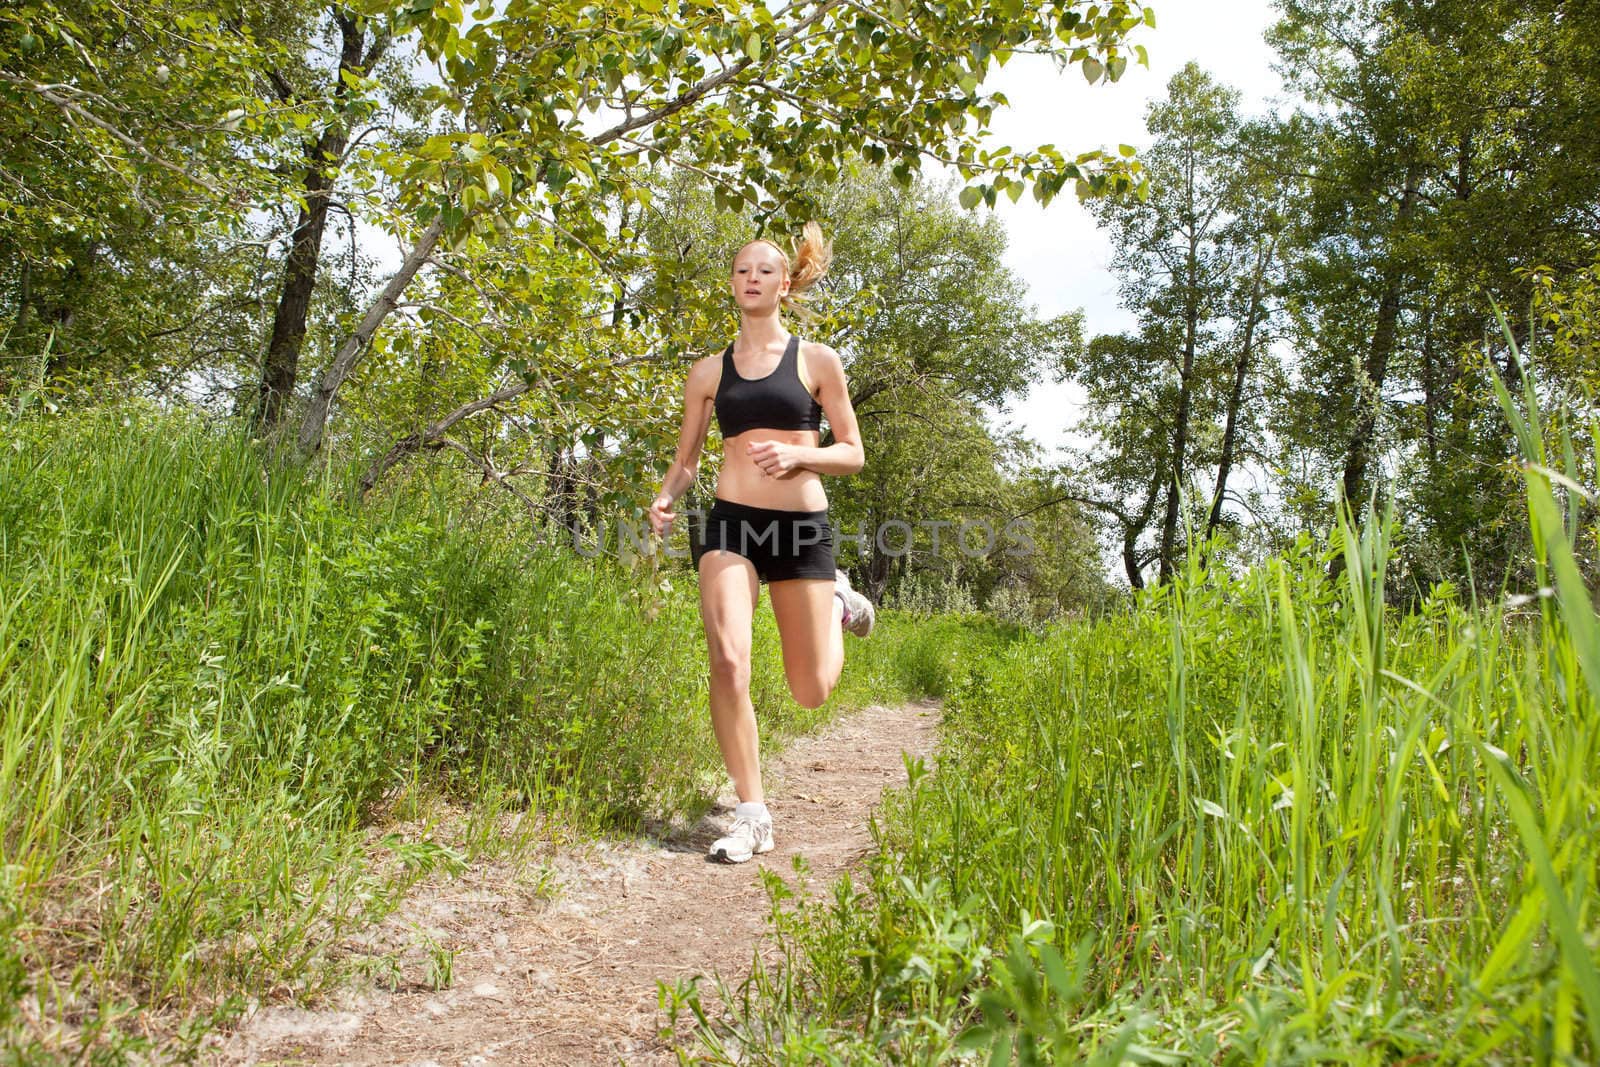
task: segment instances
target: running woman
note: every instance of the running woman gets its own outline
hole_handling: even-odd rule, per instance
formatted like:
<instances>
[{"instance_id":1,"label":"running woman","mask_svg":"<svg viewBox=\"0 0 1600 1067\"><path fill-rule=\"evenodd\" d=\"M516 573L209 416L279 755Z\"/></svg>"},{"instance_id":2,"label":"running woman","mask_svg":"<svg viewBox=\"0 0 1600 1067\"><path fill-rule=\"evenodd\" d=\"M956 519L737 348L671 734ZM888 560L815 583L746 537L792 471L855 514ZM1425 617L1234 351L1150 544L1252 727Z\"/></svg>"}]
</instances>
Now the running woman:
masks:
<instances>
[{"instance_id":1,"label":"running woman","mask_svg":"<svg viewBox=\"0 0 1600 1067\"><path fill-rule=\"evenodd\" d=\"M864 454L840 356L828 345L802 340L783 323L782 312L804 313L803 294L826 273L832 251L815 222L806 224L793 258L771 240L746 243L732 262L731 291L742 318L738 336L721 354L702 357L689 370L678 447L649 513L654 533L664 537L676 515L672 507L694 481L713 412L723 436L723 454L712 505L700 530L690 531L710 666L710 710L715 736L739 798L730 827L711 847L711 857L736 864L773 848L772 820L762 790L757 723L749 691L753 614L765 581L779 630L787 682L796 701L810 709L821 705L835 687L844 664L843 629L865 638L874 624L874 607L837 567L822 475L849 475L863 468ZM820 418L826 414L835 442L820 448Z\"/></svg>"}]
</instances>

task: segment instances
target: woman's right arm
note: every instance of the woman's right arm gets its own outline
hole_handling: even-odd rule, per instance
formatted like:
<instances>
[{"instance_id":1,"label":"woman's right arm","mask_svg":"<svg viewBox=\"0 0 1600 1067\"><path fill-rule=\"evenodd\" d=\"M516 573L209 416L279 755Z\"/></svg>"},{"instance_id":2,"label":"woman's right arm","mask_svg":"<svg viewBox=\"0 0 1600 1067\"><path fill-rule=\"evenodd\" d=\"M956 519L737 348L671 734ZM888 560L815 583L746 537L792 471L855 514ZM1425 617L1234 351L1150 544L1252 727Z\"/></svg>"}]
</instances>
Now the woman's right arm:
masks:
<instances>
[{"instance_id":1,"label":"woman's right arm","mask_svg":"<svg viewBox=\"0 0 1600 1067\"><path fill-rule=\"evenodd\" d=\"M705 357L691 366L685 386L683 414L677 451L663 479L662 486L650 508L651 525L659 536L677 516L670 508L694 482L711 417L715 385L711 379L721 371L716 361Z\"/></svg>"}]
</instances>

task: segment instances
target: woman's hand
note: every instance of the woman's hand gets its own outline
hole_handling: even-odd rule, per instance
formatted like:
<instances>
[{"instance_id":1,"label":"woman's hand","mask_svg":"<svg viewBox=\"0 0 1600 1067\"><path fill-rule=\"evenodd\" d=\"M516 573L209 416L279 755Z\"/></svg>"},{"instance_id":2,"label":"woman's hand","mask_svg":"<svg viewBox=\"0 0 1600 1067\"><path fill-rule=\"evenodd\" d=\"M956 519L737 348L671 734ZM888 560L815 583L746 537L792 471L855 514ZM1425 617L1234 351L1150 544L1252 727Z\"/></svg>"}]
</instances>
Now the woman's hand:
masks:
<instances>
[{"instance_id":1,"label":"woman's hand","mask_svg":"<svg viewBox=\"0 0 1600 1067\"><path fill-rule=\"evenodd\" d=\"M672 509L672 498L660 494L653 502L649 510L649 517L653 532L658 536L664 537L668 529L677 516Z\"/></svg>"},{"instance_id":2,"label":"woman's hand","mask_svg":"<svg viewBox=\"0 0 1600 1067\"><path fill-rule=\"evenodd\" d=\"M775 440L768 440L747 444L747 454L768 476L778 478L801 466L799 446Z\"/></svg>"}]
</instances>

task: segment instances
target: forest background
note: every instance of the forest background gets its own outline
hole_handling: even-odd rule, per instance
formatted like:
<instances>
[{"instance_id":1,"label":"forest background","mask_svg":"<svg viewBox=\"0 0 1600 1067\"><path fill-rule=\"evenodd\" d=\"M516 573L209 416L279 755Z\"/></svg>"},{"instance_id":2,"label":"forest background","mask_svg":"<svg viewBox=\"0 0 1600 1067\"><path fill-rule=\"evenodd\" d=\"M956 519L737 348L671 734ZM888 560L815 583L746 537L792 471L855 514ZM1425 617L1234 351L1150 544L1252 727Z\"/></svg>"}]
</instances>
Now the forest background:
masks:
<instances>
[{"instance_id":1,"label":"forest background","mask_svg":"<svg viewBox=\"0 0 1600 1067\"><path fill-rule=\"evenodd\" d=\"M639 513L673 447L683 368L731 333L721 274L730 248L752 233L790 234L803 216L827 220L840 255L815 332L842 351L875 462L833 494L837 524L871 532L895 518L919 527L910 549L869 537L857 577L880 600L926 588L1042 618L1103 603L1114 589L1165 580L1197 538L1248 561L1328 522L1335 500L1395 496L1406 532L1399 553L1409 589L1510 568L1519 552L1504 432L1489 401L1488 361L1516 378L1492 323L1497 301L1521 337L1592 288L1596 245L1595 43L1577 6L1286 4L1271 35L1291 105L1246 121L1224 79L1192 66L1176 74L1147 117L1151 146L1063 159L1061 149L980 145L980 131L1004 98L982 95L980 77L1020 44L996 30L915 90L926 102L891 118L863 90L917 54L867 55L893 32L859 11L847 20L858 51L842 63L755 6L741 39L712 5L684 8L681 26L650 2L557 20L550 9L418 5L254 7L236 17L174 8L14 7L7 12L5 207L0 376L15 412L125 398L246 419L302 452L364 457L363 491L381 491L422 458L519 495L536 526L595 534ZM1081 193L1139 188L1095 201L1132 331L1086 337L1081 312L1040 321L1003 261L1004 229L977 204L1027 194L1046 200L1068 186ZM1051 457L982 413L1042 380L1071 381L1087 396L1076 455ZM1116 9L1049 40L1092 81L1110 81L1157 36L1139 15ZM1038 529L1029 556L934 550L928 521L1001 523L1023 515ZM1549 387L1575 396L1594 381L1592 351L1568 337L1545 364ZM405 253L394 274L376 273L372 235L389 231ZM955 164L964 187L918 177L929 157ZM818 69L774 71L790 46ZM680 109L670 87L704 94ZM706 477L686 503L708 502Z\"/></svg>"}]
</instances>

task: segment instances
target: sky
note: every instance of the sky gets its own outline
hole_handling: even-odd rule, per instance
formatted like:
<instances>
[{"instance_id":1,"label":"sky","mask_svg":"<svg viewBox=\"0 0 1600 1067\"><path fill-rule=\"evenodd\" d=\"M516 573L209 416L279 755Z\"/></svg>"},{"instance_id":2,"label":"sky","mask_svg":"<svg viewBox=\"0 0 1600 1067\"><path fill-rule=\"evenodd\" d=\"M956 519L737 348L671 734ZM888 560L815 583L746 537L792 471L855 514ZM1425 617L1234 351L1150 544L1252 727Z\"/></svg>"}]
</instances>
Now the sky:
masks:
<instances>
[{"instance_id":1,"label":"sky","mask_svg":"<svg viewBox=\"0 0 1600 1067\"><path fill-rule=\"evenodd\" d=\"M1152 0L1157 26L1137 31L1130 41L1147 46L1150 68L1131 62L1118 82L1090 86L1076 67L1059 73L1046 57L1017 56L984 83L986 89L1003 91L1012 107L998 110L991 123L995 144L1020 148L1052 143L1068 157L1094 147L1148 146L1144 118L1148 104L1164 96L1167 80L1187 62L1194 60L1220 81L1241 91L1243 114L1265 113L1281 94L1281 79L1269 68L1274 56L1262 36L1276 18L1269 0ZM1025 283L1041 318L1083 308L1086 338L1132 327L1133 317L1119 306L1115 278L1108 269L1113 247L1069 189L1043 209L1027 193L1015 204L1001 196L996 210L1010 234L1006 265ZM996 416L1052 450L1077 439L1070 432L1078 417L1081 394L1074 386L1043 382Z\"/></svg>"}]
</instances>

